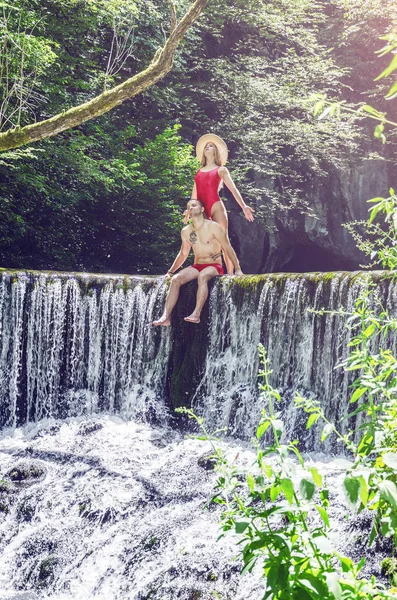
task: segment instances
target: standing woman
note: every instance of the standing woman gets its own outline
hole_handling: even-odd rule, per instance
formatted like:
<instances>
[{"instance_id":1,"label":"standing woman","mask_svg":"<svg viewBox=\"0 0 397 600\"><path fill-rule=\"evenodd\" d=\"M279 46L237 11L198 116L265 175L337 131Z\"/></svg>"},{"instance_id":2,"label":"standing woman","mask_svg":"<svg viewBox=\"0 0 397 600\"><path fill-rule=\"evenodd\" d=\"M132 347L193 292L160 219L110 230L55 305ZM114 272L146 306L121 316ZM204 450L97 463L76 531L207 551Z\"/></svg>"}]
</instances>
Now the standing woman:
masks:
<instances>
[{"instance_id":1,"label":"standing woman","mask_svg":"<svg viewBox=\"0 0 397 600\"><path fill-rule=\"evenodd\" d=\"M240 193L236 187L225 165L228 155L228 149L226 143L218 136L214 134L206 134L199 138L196 147L196 154L201 164L201 168L197 172L194 178L194 184L191 198L200 200L203 204L207 217L212 219L220 225L228 236L228 218L225 206L219 196L219 191L223 183L227 186L242 209L247 220L252 222L254 220L253 211L244 201ZM234 270L233 265L228 257L224 254L224 258L226 265L228 274L233 274Z\"/></svg>"}]
</instances>

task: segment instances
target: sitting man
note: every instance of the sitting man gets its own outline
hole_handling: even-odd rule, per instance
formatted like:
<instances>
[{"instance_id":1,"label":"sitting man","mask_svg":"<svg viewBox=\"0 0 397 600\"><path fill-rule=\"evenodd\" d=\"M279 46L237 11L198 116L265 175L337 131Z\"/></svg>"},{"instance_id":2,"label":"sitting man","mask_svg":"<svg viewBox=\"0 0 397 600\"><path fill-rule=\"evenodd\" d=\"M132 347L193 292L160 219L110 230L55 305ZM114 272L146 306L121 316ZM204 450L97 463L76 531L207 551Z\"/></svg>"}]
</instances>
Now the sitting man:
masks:
<instances>
[{"instance_id":1,"label":"sitting man","mask_svg":"<svg viewBox=\"0 0 397 600\"><path fill-rule=\"evenodd\" d=\"M195 264L184 269L172 278L166 301L164 312L160 319L153 322L153 325L170 326L171 322L171 315L179 296L181 286L193 280L198 279L198 288L195 308L192 314L184 319L187 321L196 324L200 323L200 314L208 295L208 281L224 273L221 260L222 250L229 256L234 266L236 275L242 275L238 259L225 232L220 225L213 221L205 218L204 208L200 200L192 199L187 204L188 215L191 219L191 223L182 229L181 235L182 239L181 249L166 276L168 278L172 277L174 273L185 261L189 254L191 248L193 248Z\"/></svg>"}]
</instances>

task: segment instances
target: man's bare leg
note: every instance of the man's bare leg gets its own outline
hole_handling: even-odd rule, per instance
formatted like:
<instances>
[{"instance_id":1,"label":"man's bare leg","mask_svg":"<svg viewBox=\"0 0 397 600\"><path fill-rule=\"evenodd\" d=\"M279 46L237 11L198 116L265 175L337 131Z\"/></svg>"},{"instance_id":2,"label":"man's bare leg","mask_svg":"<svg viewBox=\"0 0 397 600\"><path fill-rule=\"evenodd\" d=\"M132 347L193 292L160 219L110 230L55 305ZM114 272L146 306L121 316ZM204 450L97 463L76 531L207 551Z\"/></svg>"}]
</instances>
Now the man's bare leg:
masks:
<instances>
[{"instance_id":1,"label":"man's bare leg","mask_svg":"<svg viewBox=\"0 0 397 600\"><path fill-rule=\"evenodd\" d=\"M219 275L218 270L214 267L207 267L200 272L198 276L198 289L196 299L196 305L194 310L190 316L184 318L185 321L197 324L200 323L200 319L201 311L207 299L208 295L208 281L215 277Z\"/></svg>"},{"instance_id":2,"label":"man's bare leg","mask_svg":"<svg viewBox=\"0 0 397 600\"><path fill-rule=\"evenodd\" d=\"M157 320L151 323L156 326L171 326L171 315L179 297L180 290L181 286L190 281L198 278L199 272L195 269L191 267L187 267L171 278L169 290L167 296L163 315Z\"/></svg>"}]
</instances>

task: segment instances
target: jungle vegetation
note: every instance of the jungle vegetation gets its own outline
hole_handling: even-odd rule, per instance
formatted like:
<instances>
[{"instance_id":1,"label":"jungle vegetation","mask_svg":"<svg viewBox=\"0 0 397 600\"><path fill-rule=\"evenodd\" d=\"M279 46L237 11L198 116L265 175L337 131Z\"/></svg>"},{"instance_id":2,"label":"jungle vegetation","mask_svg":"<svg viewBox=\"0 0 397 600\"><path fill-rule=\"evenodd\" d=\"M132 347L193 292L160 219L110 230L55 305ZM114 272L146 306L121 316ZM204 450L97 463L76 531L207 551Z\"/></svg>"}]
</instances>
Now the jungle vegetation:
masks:
<instances>
[{"instance_id":1,"label":"jungle vegetation","mask_svg":"<svg viewBox=\"0 0 397 600\"><path fill-rule=\"evenodd\" d=\"M315 92L356 104L386 95L386 83L373 81L390 57L379 58L373 53L383 45L377 37L391 31L396 22L392 1L359 0L230 0L210 1L197 22L188 30L175 55L173 68L164 79L103 115L50 138L0 154L0 213L0 258L3 267L150 273L163 272L178 247L182 208L190 196L192 177L197 167L192 145L203 132L213 131L226 139L230 148L230 168L245 198L257 205L257 216L266 224L267 216L311 210L306 201L307 190L331 168L344 167L374 151L392 160L396 133L388 133L386 145L373 139L373 127L364 118L346 114L337 119L318 119L306 103ZM170 10L166 1L122 0L18 0L2 3L0 17L0 132L47 119L89 101L145 69L170 32ZM177 19L185 14L192 2L181 0L176 3ZM378 107L393 118L392 104L384 99Z\"/></svg>"}]
</instances>

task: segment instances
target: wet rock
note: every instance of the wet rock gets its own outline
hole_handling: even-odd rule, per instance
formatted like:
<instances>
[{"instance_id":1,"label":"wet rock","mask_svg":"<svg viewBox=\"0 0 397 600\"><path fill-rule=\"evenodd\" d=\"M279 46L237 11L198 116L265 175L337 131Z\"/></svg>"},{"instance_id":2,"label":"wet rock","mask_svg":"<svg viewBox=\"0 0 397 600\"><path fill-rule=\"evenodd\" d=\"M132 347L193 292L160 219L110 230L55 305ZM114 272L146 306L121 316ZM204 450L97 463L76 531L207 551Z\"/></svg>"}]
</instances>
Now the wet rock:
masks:
<instances>
[{"instance_id":1,"label":"wet rock","mask_svg":"<svg viewBox=\"0 0 397 600\"><path fill-rule=\"evenodd\" d=\"M43 437L48 435L56 435L59 431L61 427L61 423L55 423L49 427L45 429L40 429L34 437L33 439L35 440Z\"/></svg>"},{"instance_id":2,"label":"wet rock","mask_svg":"<svg viewBox=\"0 0 397 600\"><path fill-rule=\"evenodd\" d=\"M104 424L99 421L88 421L81 423L78 429L78 435L84 436L89 435L93 433L102 429L103 429L103 425Z\"/></svg>"},{"instance_id":3,"label":"wet rock","mask_svg":"<svg viewBox=\"0 0 397 600\"><path fill-rule=\"evenodd\" d=\"M99 516L99 521L100 525L104 525L108 523L112 523L116 521L118 518L118 513L115 509L111 507L107 507L103 512L102 510Z\"/></svg>"},{"instance_id":4,"label":"wet rock","mask_svg":"<svg viewBox=\"0 0 397 600\"><path fill-rule=\"evenodd\" d=\"M200 456L197 462L199 466L203 469L207 471L212 471L214 470L217 463L217 459L214 456L212 452L209 452L204 454Z\"/></svg>"},{"instance_id":5,"label":"wet rock","mask_svg":"<svg viewBox=\"0 0 397 600\"><path fill-rule=\"evenodd\" d=\"M46 473L46 469L38 463L28 462L21 462L6 473L6 477L14 483L32 484L39 480L43 479Z\"/></svg>"},{"instance_id":6,"label":"wet rock","mask_svg":"<svg viewBox=\"0 0 397 600\"><path fill-rule=\"evenodd\" d=\"M89 498L79 503L78 508L79 512L79 516L91 522L96 522L102 526L108 523L112 523L118 521L119 514L117 510L112 507L108 507L104 509L96 509L92 507L92 502Z\"/></svg>"},{"instance_id":7,"label":"wet rock","mask_svg":"<svg viewBox=\"0 0 397 600\"><path fill-rule=\"evenodd\" d=\"M50 584L54 580L55 576L55 568L59 561L56 557L49 556L40 562L38 569L38 583L40 587L44 587Z\"/></svg>"},{"instance_id":8,"label":"wet rock","mask_svg":"<svg viewBox=\"0 0 397 600\"><path fill-rule=\"evenodd\" d=\"M10 489L10 483L4 480L0 480L0 494L5 493L7 493Z\"/></svg>"},{"instance_id":9,"label":"wet rock","mask_svg":"<svg viewBox=\"0 0 397 600\"><path fill-rule=\"evenodd\" d=\"M16 515L18 522L28 522L32 521L36 511L35 507L32 502L32 498L24 498L21 502L17 507L16 511Z\"/></svg>"},{"instance_id":10,"label":"wet rock","mask_svg":"<svg viewBox=\"0 0 397 600\"><path fill-rule=\"evenodd\" d=\"M306 192L306 198L312 210L312 215L297 211L289 211L272 216L262 207L266 206L261 200L258 205L257 220L253 223L249 223L242 217L240 208L227 191L226 195L232 199L226 204L229 216L229 231L231 242L239 257L243 271L249 273L260 273L285 271L296 272L345 270L355 270L365 261L363 253L358 249L353 238L341 224L352 221L368 220L367 201L371 198L381 196L387 197L390 183L393 179L391 167L387 161L382 159L359 160L348 168L339 169L330 165L327 176L316 178ZM258 216L265 210L266 222Z\"/></svg>"}]
</instances>

